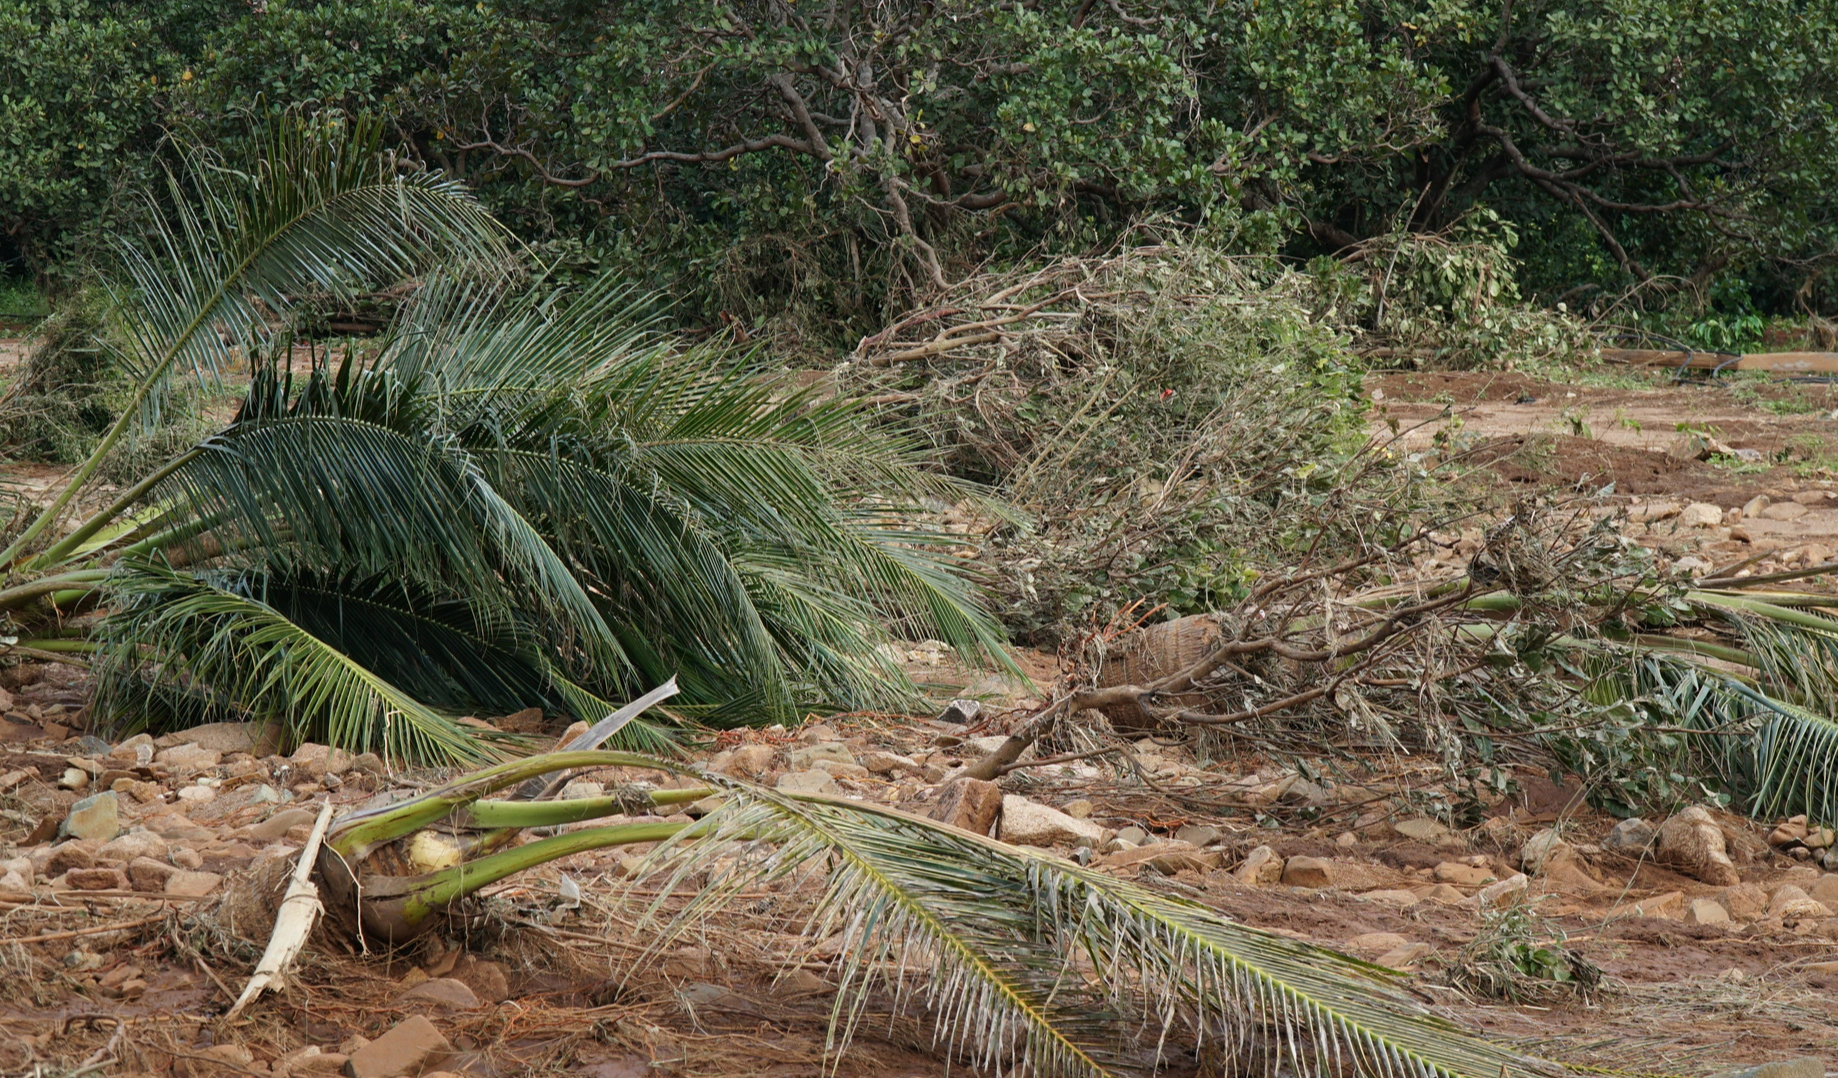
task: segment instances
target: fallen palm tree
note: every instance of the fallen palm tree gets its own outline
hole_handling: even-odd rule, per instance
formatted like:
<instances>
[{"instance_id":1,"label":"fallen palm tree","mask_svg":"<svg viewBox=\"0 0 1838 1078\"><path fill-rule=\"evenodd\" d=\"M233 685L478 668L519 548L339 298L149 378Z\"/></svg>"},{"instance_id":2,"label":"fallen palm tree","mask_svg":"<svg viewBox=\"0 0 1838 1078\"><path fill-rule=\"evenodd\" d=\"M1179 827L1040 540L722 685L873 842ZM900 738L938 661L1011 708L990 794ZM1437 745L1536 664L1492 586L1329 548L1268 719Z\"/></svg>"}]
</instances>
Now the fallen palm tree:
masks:
<instances>
[{"instance_id":1,"label":"fallen palm tree","mask_svg":"<svg viewBox=\"0 0 1838 1078\"><path fill-rule=\"evenodd\" d=\"M679 763L625 752L575 748L496 765L384 809L348 814L332 824L313 868L333 933L354 943L394 946L431 931L464 928L482 912L478 892L499 880L567 855L609 847L648 846L644 876L684 901L670 914L662 897L651 906L652 952L763 884L809 884L814 903L801 926L811 939L839 939L832 1050L844 1051L872 995L928 1016L939 1045L985 1070L1039 1075L1111 1075L1152 1069L1171 1052L1199 1050L1244 1071L1487 1078L1555 1069L1471 1036L1414 1002L1389 970L1233 922L1210 910L1038 851L1011 846L899 811L825 797L778 792ZM581 768L644 769L699 785L667 791L625 790L597 798L544 800L556 777ZM524 841L525 833L708 796L721 804L696 821L622 820Z\"/></svg>"}]
</instances>

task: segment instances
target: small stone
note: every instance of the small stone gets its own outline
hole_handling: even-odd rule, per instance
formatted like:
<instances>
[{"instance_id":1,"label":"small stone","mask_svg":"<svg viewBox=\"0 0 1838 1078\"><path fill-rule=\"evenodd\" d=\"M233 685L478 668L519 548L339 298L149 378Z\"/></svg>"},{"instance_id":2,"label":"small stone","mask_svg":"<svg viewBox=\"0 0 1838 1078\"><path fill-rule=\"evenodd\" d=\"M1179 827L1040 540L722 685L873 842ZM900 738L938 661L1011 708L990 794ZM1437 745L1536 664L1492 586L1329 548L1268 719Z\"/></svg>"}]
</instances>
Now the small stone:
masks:
<instances>
[{"instance_id":1,"label":"small stone","mask_svg":"<svg viewBox=\"0 0 1838 1078\"><path fill-rule=\"evenodd\" d=\"M1434 878L1439 881L1460 887L1480 887L1495 879L1495 875L1491 870L1453 862L1443 862L1434 867Z\"/></svg>"},{"instance_id":2,"label":"small stone","mask_svg":"<svg viewBox=\"0 0 1838 1078\"><path fill-rule=\"evenodd\" d=\"M734 749L731 756L720 770L722 773L738 777L757 778L771 768L776 756L776 751L770 744L744 744Z\"/></svg>"},{"instance_id":3,"label":"small stone","mask_svg":"<svg viewBox=\"0 0 1838 1078\"><path fill-rule=\"evenodd\" d=\"M1309 888L1321 888L1333 886L1333 863L1326 859L1303 856L1289 858L1285 863L1280 881L1285 885Z\"/></svg>"},{"instance_id":4,"label":"small stone","mask_svg":"<svg viewBox=\"0 0 1838 1078\"><path fill-rule=\"evenodd\" d=\"M604 797L606 792L603 784L589 780L581 779L575 779L565 783L558 793L559 800L590 799Z\"/></svg>"},{"instance_id":5,"label":"small stone","mask_svg":"<svg viewBox=\"0 0 1838 1078\"><path fill-rule=\"evenodd\" d=\"M117 795L111 790L84 798L74 803L58 830L59 836L86 839L94 839L105 842L117 837L121 832L118 813Z\"/></svg>"},{"instance_id":6,"label":"small stone","mask_svg":"<svg viewBox=\"0 0 1838 1078\"><path fill-rule=\"evenodd\" d=\"M1784 502L1771 505L1761 512L1761 516L1765 519L1782 522L1795 520L1803 516L1809 511L1807 506L1794 502Z\"/></svg>"},{"instance_id":7,"label":"small stone","mask_svg":"<svg viewBox=\"0 0 1838 1078\"><path fill-rule=\"evenodd\" d=\"M198 869L202 867L202 857L199 852L188 847L174 847L168 857L172 864L180 868L189 869Z\"/></svg>"},{"instance_id":8,"label":"small stone","mask_svg":"<svg viewBox=\"0 0 1838 1078\"><path fill-rule=\"evenodd\" d=\"M1205 847L1219 842L1224 835L1219 828L1210 825L1198 824L1185 824L1177 830L1175 836L1177 840L1191 843L1197 847Z\"/></svg>"},{"instance_id":9,"label":"small stone","mask_svg":"<svg viewBox=\"0 0 1838 1078\"><path fill-rule=\"evenodd\" d=\"M73 869L64 876L65 881L73 890L94 891L125 889L126 880L122 873L114 868L97 868Z\"/></svg>"},{"instance_id":10,"label":"small stone","mask_svg":"<svg viewBox=\"0 0 1838 1078\"><path fill-rule=\"evenodd\" d=\"M1416 905L1420 900L1416 894L1408 890L1394 889L1381 889L1367 892L1360 896L1363 900L1370 901L1397 908L1406 908Z\"/></svg>"},{"instance_id":11,"label":"small stone","mask_svg":"<svg viewBox=\"0 0 1838 1078\"><path fill-rule=\"evenodd\" d=\"M483 1005L471 988L464 982L453 978L433 978L420 983L398 997L398 1002L426 1004L453 1009L475 1009Z\"/></svg>"},{"instance_id":12,"label":"small stone","mask_svg":"<svg viewBox=\"0 0 1838 1078\"><path fill-rule=\"evenodd\" d=\"M353 1051L343 1069L348 1078L402 1078L419 1074L427 1069L427 1064L450 1053L452 1047L427 1018L415 1015L400 1023L375 1040Z\"/></svg>"},{"instance_id":13,"label":"small stone","mask_svg":"<svg viewBox=\"0 0 1838 1078\"><path fill-rule=\"evenodd\" d=\"M126 868L126 874L130 887L134 890L146 893L164 893L169 878L180 870L172 865L147 857L139 857L129 862Z\"/></svg>"},{"instance_id":14,"label":"small stone","mask_svg":"<svg viewBox=\"0 0 1838 1078\"><path fill-rule=\"evenodd\" d=\"M215 791L209 787L198 785L182 787L176 793L177 799L188 804L202 804L207 803L215 799L216 795Z\"/></svg>"},{"instance_id":15,"label":"small stone","mask_svg":"<svg viewBox=\"0 0 1838 1078\"><path fill-rule=\"evenodd\" d=\"M1728 855L1723 832L1706 810L1692 805L1670 818L1659 828L1656 843L1656 859L1707 883L1719 886L1729 886L1739 882L1739 875Z\"/></svg>"},{"instance_id":16,"label":"small stone","mask_svg":"<svg viewBox=\"0 0 1838 1078\"><path fill-rule=\"evenodd\" d=\"M1432 951L1431 945L1420 942L1410 942L1381 955L1375 960L1375 964L1394 970L1406 970Z\"/></svg>"},{"instance_id":17,"label":"small stone","mask_svg":"<svg viewBox=\"0 0 1838 1078\"><path fill-rule=\"evenodd\" d=\"M78 840L66 843L49 849L43 859L38 865L37 871L48 877L55 877L76 869L87 869L94 865L95 852L101 847L99 842Z\"/></svg>"},{"instance_id":18,"label":"small stone","mask_svg":"<svg viewBox=\"0 0 1838 1078\"><path fill-rule=\"evenodd\" d=\"M1829 906L1838 907L1838 875L1826 873L1807 883L1805 889L1808 896Z\"/></svg>"},{"instance_id":19,"label":"small stone","mask_svg":"<svg viewBox=\"0 0 1838 1078\"><path fill-rule=\"evenodd\" d=\"M1351 832L1345 832L1335 837L1335 842L1336 846L1342 849L1350 849L1358 845L1359 839L1355 833Z\"/></svg>"},{"instance_id":20,"label":"small stone","mask_svg":"<svg viewBox=\"0 0 1838 1078\"><path fill-rule=\"evenodd\" d=\"M994 782L968 778L959 778L944 786L937 802L930 814L931 818L979 835L988 835L995 826L1003 807L1003 796L999 786Z\"/></svg>"},{"instance_id":21,"label":"small stone","mask_svg":"<svg viewBox=\"0 0 1838 1078\"><path fill-rule=\"evenodd\" d=\"M909 757L885 751L869 751L860 756L860 763L869 773L879 775L892 775L918 772L923 769L918 763Z\"/></svg>"},{"instance_id":22,"label":"small stone","mask_svg":"<svg viewBox=\"0 0 1838 1078\"><path fill-rule=\"evenodd\" d=\"M1260 845L1247 853L1244 860L1232 870L1234 877L1244 884L1254 886L1274 884L1282 880L1285 866L1284 861L1270 846Z\"/></svg>"},{"instance_id":23,"label":"small stone","mask_svg":"<svg viewBox=\"0 0 1838 1078\"><path fill-rule=\"evenodd\" d=\"M1017 795L1007 795L1002 798L1000 836L1003 841L1022 845L1045 846L1069 844L1081 836L1101 843L1106 833L1104 828L1087 820L1077 819L1057 810Z\"/></svg>"},{"instance_id":24,"label":"small stone","mask_svg":"<svg viewBox=\"0 0 1838 1078\"><path fill-rule=\"evenodd\" d=\"M1705 528L1716 527L1723 522L1723 510L1714 504L1698 502L1686 506L1679 514L1679 524L1684 527Z\"/></svg>"},{"instance_id":25,"label":"small stone","mask_svg":"<svg viewBox=\"0 0 1838 1078\"><path fill-rule=\"evenodd\" d=\"M500 1002L510 997L511 993L507 975L499 964L467 954L458 960L451 973L452 977L464 982L481 1000L492 1003Z\"/></svg>"},{"instance_id":26,"label":"small stone","mask_svg":"<svg viewBox=\"0 0 1838 1078\"><path fill-rule=\"evenodd\" d=\"M11 896L29 896L32 892L30 879L24 874L16 870L9 870L0 874L0 894Z\"/></svg>"},{"instance_id":27,"label":"small stone","mask_svg":"<svg viewBox=\"0 0 1838 1078\"><path fill-rule=\"evenodd\" d=\"M167 880L164 889L164 893L187 897L203 897L215 891L224 878L216 873L198 871L176 870Z\"/></svg>"},{"instance_id":28,"label":"small stone","mask_svg":"<svg viewBox=\"0 0 1838 1078\"><path fill-rule=\"evenodd\" d=\"M1638 854L1645 851L1651 844L1655 836L1655 829L1644 819L1635 817L1619 821L1602 841L1603 848L1627 854Z\"/></svg>"},{"instance_id":29,"label":"small stone","mask_svg":"<svg viewBox=\"0 0 1838 1078\"><path fill-rule=\"evenodd\" d=\"M1400 934L1389 932L1370 932L1349 938L1343 942L1342 949L1350 953L1361 953L1382 954L1403 946L1410 942L1408 938Z\"/></svg>"},{"instance_id":30,"label":"small stone","mask_svg":"<svg viewBox=\"0 0 1838 1078\"><path fill-rule=\"evenodd\" d=\"M936 718L937 722L964 725L974 722L981 713L982 706L978 700L961 698L950 701Z\"/></svg>"},{"instance_id":31,"label":"small stone","mask_svg":"<svg viewBox=\"0 0 1838 1078\"><path fill-rule=\"evenodd\" d=\"M97 852L99 857L125 863L138 858L163 858L168 855L169 849L167 842L157 834L144 830L137 830L117 837L103 845Z\"/></svg>"},{"instance_id":32,"label":"small stone","mask_svg":"<svg viewBox=\"0 0 1838 1078\"><path fill-rule=\"evenodd\" d=\"M1089 819L1095 810L1095 806L1093 802L1087 799L1076 799L1061 806L1061 811L1077 819Z\"/></svg>"},{"instance_id":33,"label":"small stone","mask_svg":"<svg viewBox=\"0 0 1838 1078\"><path fill-rule=\"evenodd\" d=\"M1687 924L1705 925L1730 923L1730 915L1721 904L1710 898L1699 898L1689 901L1683 918Z\"/></svg>"},{"instance_id":34,"label":"small stone","mask_svg":"<svg viewBox=\"0 0 1838 1078\"><path fill-rule=\"evenodd\" d=\"M1401 821L1393 825L1393 829L1400 835L1408 839L1434 845L1456 845L1459 841L1447 827L1437 821L1426 818L1419 817Z\"/></svg>"},{"instance_id":35,"label":"small stone","mask_svg":"<svg viewBox=\"0 0 1838 1078\"><path fill-rule=\"evenodd\" d=\"M790 768L794 771L807 771L815 768L820 761L828 761L852 765L857 764L854 756L845 745L835 742L824 742L792 750L788 758Z\"/></svg>"},{"instance_id":36,"label":"small stone","mask_svg":"<svg viewBox=\"0 0 1838 1078\"><path fill-rule=\"evenodd\" d=\"M1525 892L1529 884L1528 878L1523 874L1516 874L1511 877L1483 887L1473 897L1474 904L1482 909L1492 908L1514 900Z\"/></svg>"},{"instance_id":37,"label":"small stone","mask_svg":"<svg viewBox=\"0 0 1838 1078\"><path fill-rule=\"evenodd\" d=\"M1536 874L1542 870L1546 861L1558 850L1568 848L1569 844L1553 829L1547 828L1536 833L1524 843L1519 853L1519 862L1526 872Z\"/></svg>"},{"instance_id":38,"label":"small stone","mask_svg":"<svg viewBox=\"0 0 1838 1078\"><path fill-rule=\"evenodd\" d=\"M78 768L72 767L65 770L59 780L59 787L64 789L77 790L85 789L90 785L91 777L87 772Z\"/></svg>"},{"instance_id":39,"label":"small stone","mask_svg":"<svg viewBox=\"0 0 1838 1078\"><path fill-rule=\"evenodd\" d=\"M1131 825L1120 829L1115 836L1120 840L1131 843L1136 846L1141 846L1151 842L1151 836L1143 828Z\"/></svg>"},{"instance_id":40,"label":"small stone","mask_svg":"<svg viewBox=\"0 0 1838 1078\"><path fill-rule=\"evenodd\" d=\"M221 761L222 754L193 742L164 749L156 754L153 762L172 769L198 771L217 767Z\"/></svg>"},{"instance_id":41,"label":"small stone","mask_svg":"<svg viewBox=\"0 0 1838 1078\"><path fill-rule=\"evenodd\" d=\"M1758 494L1747 501L1741 508L1742 518L1754 518L1758 516L1773 504L1773 500L1766 494Z\"/></svg>"},{"instance_id":42,"label":"small stone","mask_svg":"<svg viewBox=\"0 0 1838 1078\"><path fill-rule=\"evenodd\" d=\"M290 808L279 811L265 820L242 829L238 834L265 842L271 842L284 838L288 831L296 826L313 824L318 814L305 808Z\"/></svg>"},{"instance_id":43,"label":"small stone","mask_svg":"<svg viewBox=\"0 0 1838 1078\"><path fill-rule=\"evenodd\" d=\"M1617 906L1610 911L1609 919L1617 919L1627 917L1678 920L1684 916L1686 905L1682 892L1673 891Z\"/></svg>"},{"instance_id":44,"label":"small stone","mask_svg":"<svg viewBox=\"0 0 1838 1078\"><path fill-rule=\"evenodd\" d=\"M842 796L844 792L828 771L812 769L814 770L788 772L779 778L775 788L781 792L814 794L832 796Z\"/></svg>"},{"instance_id":45,"label":"small stone","mask_svg":"<svg viewBox=\"0 0 1838 1078\"><path fill-rule=\"evenodd\" d=\"M1733 918L1744 922L1756 920L1765 915L1769 899L1767 893L1755 884L1739 883L1723 889L1722 903Z\"/></svg>"}]
</instances>

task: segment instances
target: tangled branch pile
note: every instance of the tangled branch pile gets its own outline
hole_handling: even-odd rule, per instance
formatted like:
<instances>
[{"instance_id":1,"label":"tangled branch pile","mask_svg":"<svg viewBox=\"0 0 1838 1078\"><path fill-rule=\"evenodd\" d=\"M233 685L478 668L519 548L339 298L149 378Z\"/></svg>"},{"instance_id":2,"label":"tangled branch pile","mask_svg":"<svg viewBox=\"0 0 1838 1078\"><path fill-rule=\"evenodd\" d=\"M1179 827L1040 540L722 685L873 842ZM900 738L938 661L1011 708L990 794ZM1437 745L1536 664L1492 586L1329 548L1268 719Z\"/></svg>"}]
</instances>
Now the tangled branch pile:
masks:
<instances>
[{"instance_id":1,"label":"tangled branch pile","mask_svg":"<svg viewBox=\"0 0 1838 1078\"><path fill-rule=\"evenodd\" d=\"M1041 643L1064 639L1079 625L1150 595L1176 615L1210 610L1243 596L1257 569L1314 546L1325 552L1355 549L1360 541L1396 542L1394 522L1374 518L1409 472L1361 454L1359 379L1340 333L1311 314L1313 285L1305 276L1267 260L1230 258L1199 244L1170 240L1093 258L1065 258L1028 271L973 277L937 303L864 340L840 373L845 390L877 397L890 410L889 421L918 428L935 444L937 460L954 475L986 483L1033 518L1033 527L988 526L982 555L995 570L999 610L1016 635Z\"/></svg>"}]
</instances>

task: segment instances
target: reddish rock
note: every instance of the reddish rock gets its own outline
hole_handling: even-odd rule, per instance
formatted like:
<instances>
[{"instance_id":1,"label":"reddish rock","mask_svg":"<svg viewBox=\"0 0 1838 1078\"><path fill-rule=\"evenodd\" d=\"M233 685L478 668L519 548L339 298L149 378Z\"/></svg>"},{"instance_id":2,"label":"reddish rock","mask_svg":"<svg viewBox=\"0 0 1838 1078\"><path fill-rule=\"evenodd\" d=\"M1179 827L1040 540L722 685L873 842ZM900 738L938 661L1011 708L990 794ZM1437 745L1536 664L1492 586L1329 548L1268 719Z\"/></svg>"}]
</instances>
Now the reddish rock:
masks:
<instances>
[{"instance_id":1,"label":"reddish rock","mask_svg":"<svg viewBox=\"0 0 1838 1078\"><path fill-rule=\"evenodd\" d=\"M451 1046L434 1025L425 1017L416 1015L400 1023L376 1039L352 1052L344 1067L346 1078L404 1078L420 1074L435 1062L451 1052Z\"/></svg>"},{"instance_id":2,"label":"reddish rock","mask_svg":"<svg viewBox=\"0 0 1838 1078\"><path fill-rule=\"evenodd\" d=\"M480 999L466 983L456 979L443 977L426 980L398 996L398 1002L431 1005L444 1008L471 1010L482 1006Z\"/></svg>"},{"instance_id":3,"label":"reddish rock","mask_svg":"<svg viewBox=\"0 0 1838 1078\"><path fill-rule=\"evenodd\" d=\"M96 891L125 889L126 881L121 871L114 868L82 868L70 870L65 877L67 884L73 889L87 891Z\"/></svg>"},{"instance_id":4,"label":"reddish rock","mask_svg":"<svg viewBox=\"0 0 1838 1078\"><path fill-rule=\"evenodd\" d=\"M165 891L169 878L180 871L172 865L147 857L139 857L127 864L126 873L129 884L134 890L149 893L161 893Z\"/></svg>"},{"instance_id":5,"label":"reddish rock","mask_svg":"<svg viewBox=\"0 0 1838 1078\"><path fill-rule=\"evenodd\" d=\"M948 785L941 791L938 803L931 812L931 818L980 835L988 835L993 830L1003 804L1003 794L995 782L961 777Z\"/></svg>"},{"instance_id":6,"label":"reddish rock","mask_svg":"<svg viewBox=\"0 0 1838 1078\"><path fill-rule=\"evenodd\" d=\"M1326 859L1304 856L1290 857L1285 863L1281 879L1284 885L1312 888L1321 888L1333 886L1333 863Z\"/></svg>"}]
</instances>

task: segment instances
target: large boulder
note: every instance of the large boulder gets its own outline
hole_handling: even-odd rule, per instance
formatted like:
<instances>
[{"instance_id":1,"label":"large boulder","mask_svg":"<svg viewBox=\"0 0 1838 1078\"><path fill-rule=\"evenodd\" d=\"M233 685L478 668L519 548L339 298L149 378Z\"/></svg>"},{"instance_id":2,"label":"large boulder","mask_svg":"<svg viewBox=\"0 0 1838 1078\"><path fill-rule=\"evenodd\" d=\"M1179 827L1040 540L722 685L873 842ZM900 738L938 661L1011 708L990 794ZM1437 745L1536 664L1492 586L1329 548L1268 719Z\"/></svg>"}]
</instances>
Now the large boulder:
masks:
<instances>
[{"instance_id":1,"label":"large boulder","mask_svg":"<svg viewBox=\"0 0 1838 1078\"><path fill-rule=\"evenodd\" d=\"M1007 795L1002 798L1000 837L1008 843L1037 846L1072 844L1082 837L1095 846L1101 844L1107 836L1105 828L1088 820L1079 819L1017 795Z\"/></svg>"}]
</instances>

